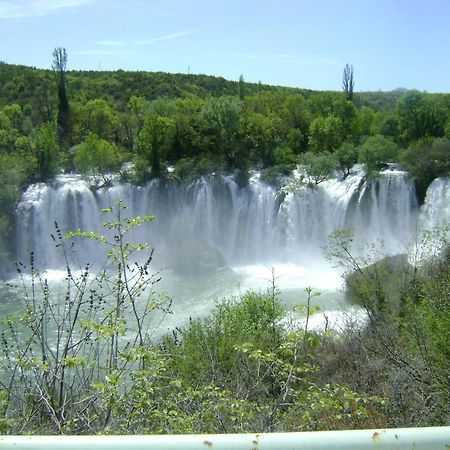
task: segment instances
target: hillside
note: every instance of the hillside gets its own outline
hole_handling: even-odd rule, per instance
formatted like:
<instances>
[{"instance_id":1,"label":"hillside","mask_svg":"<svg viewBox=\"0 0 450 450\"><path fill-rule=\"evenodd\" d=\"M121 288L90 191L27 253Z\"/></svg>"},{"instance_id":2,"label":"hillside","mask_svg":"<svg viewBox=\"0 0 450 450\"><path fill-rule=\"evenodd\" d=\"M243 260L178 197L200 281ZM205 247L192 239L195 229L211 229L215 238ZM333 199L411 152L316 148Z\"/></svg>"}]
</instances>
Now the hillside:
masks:
<instances>
[{"instance_id":1,"label":"hillside","mask_svg":"<svg viewBox=\"0 0 450 450\"><path fill-rule=\"evenodd\" d=\"M160 72L128 71L119 70L115 71L69 71L67 73L67 82L71 97L75 101L86 101L99 98L114 102L122 109L131 96L136 95L144 96L150 100L162 96L170 98L180 98L192 96L203 98L211 96L237 95L239 82L227 80L221 77L198 74L173 74ZM0 62L0 108L13 102L23 106L28 103L35 104L55 83L55 71L19 65L13 65ZM259 83L245 83L247 95L252 95L260 92L287 93L302 93L306 94L310 91L278 86L272 86Z\"/></svg>"},{"instance_id":2,"label":"hillside","mask_svg":"<svg viewBox=\"0 0 450 450\"><path fill-rule=\"evenodd\" d=\"M67 73L67 81L71 96L74 101L86 101L99 98L114 102L123 110L130 96L139 95L151 100L163 96L170 98L180 98L192 96L203 98L211 96L237 95L239 88L239 82L214 76L199 74L175 74L160 72L128 71L119 70L115 71L69 71ZM7 64L0 60L0 107L13 103L23 106L28 103L35 104L40 101L39 96L44 97L55 84L55 72L48 69L39 69L27 66ZM360 92L355 93L355 103L359 106L365 106L378 110L391 110L395 109L398 98L408 90L400 88L392 91ZM306 99L318 93L312 90L245 82L246 95L254 95L260 93L279 93L302 94ZM450 93L447 100L450 104Z\"/></svg>"}]
</instances>

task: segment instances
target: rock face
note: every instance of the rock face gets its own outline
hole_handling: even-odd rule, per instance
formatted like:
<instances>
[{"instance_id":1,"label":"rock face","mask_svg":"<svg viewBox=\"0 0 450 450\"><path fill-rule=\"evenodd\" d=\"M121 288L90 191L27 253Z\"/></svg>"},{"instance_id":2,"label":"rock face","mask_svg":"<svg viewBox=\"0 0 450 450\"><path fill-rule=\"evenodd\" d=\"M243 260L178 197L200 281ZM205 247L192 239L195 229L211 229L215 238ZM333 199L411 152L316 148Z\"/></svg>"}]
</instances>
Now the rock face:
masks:
<instances>
[{"instance_id":1,"label":"rock face","mask_svg":"<svg viewBox=\"0 0 450 450\"><path fill-rule=\"evenodd\" d=\"M203 276L226 268L226 264L225 259L219 250L210 246L206 241L198 240L182 240L175 245L172 252L168 256L167 260L168 268L173 270L176 274L184 276Z\"/></svg>"},{"instance_id":2,"label":"rock face","mask_svg":"<svg viewBox=\"0 0 450 450\"><path fill-rule=\"evenodd\" d=\"M388 309L393 311L397 314L401 313L408 289L410 288L415 274L414 269L409 263L407 254L399 254L391 256L387 256L380 260L362 268L363 273L355 271L347 275L345 279L346 288L345 297L349 303L362 303L362 306L369 310Z\"/></svg>"}]
</instances>

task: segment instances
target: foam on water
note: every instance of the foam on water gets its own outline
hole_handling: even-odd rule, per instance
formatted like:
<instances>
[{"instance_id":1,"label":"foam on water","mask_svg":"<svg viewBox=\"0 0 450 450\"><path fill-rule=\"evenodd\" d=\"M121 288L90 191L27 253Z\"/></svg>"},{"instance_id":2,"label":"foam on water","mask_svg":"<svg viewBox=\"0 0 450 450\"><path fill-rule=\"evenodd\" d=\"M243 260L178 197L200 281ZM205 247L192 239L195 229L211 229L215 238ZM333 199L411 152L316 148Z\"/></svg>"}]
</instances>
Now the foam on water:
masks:
<instances>
[{"instance_id":1,"label":"foam on water","mask_svg":"<svg viewBox=\"0 0 450 450\"><path fill-rule=\"evenodd\" d=\"M342 285L342 279L338 272L329 268L324 266L318 267L307 267L290 263L284 264L275 264L271 266L255 265L233 267L233 270L242 277L241 286L245 289L256 288L262 290L267 289L272 281L272 275L278 289L282 290L291 289L296 289L300 290L309 287L325 290L337 291Z\"/></svg>"}]
</instances>

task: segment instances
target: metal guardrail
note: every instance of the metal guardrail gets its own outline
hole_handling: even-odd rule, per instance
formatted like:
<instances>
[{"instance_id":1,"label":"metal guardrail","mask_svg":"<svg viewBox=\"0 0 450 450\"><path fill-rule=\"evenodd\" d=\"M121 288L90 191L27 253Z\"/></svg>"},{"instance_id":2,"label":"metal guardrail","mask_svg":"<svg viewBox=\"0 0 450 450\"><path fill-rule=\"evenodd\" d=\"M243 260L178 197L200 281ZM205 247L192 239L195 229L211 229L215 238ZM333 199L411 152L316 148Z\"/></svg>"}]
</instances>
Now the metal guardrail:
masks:
<instances>
[{"instance_id":1,"label":"metal guardrail","mask_svg":"<svg viewBox=\"0 0 450 450\"><path fill-rule=\"evenodd\" d=\"M107 435L85 436L0 436L0 450L125 450L250 450L366 450L403 450L409 449L419 450L450 449L450 427L429 427L425 428L412 428L311 432L288 433L236 434L218 435L179 435L111 436Z\"/></svg>"}]
</instances>

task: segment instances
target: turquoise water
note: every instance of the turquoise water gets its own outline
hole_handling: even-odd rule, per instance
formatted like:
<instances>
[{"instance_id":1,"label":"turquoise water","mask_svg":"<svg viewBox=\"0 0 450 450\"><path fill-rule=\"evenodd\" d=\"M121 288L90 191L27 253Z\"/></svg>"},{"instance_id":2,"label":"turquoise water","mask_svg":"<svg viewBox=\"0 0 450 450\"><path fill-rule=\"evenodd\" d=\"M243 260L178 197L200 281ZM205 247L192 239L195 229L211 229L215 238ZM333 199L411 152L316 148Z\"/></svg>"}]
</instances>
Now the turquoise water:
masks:
<instances>
[{"instance_id":1,"label":"turquoise water","mask_svg":"<svg viewBox=\"0 0 450 450\"><path fill-rule=\"evenodd\" d=\"M316 313L313 323L318 327L324 322L324 313L328 318L333 317L333 322L340 321L339 316L349 310L350 306L345 302L341 287L342 281L338 273L327 266L308 268L291 264L275 264L271 266L261 265L227 267L194 276L182 276L170 269L159 269L153 268L159 281L153 287L153 298L165 301L165 305L170 304L170 313L152 312L151 334L156 339L178 327L182 327L191 319L207 316L213 309L216 303L225 297L238 296L250 290L264 293L271 289L274 282L277 291L277 295L286 307L289 316L294 320L301 320L305 312L294 311L298 305L306 303L307 295L304 288L311 287L315 294L312 301L313 305L320 307L320 312ZM30 277L25 275L22 279L18 278L12 279L7 283L0 283L0 313L2 317L21 314L25 309L27 298L31 301L32 286ZM41 273L41 280L47 280L51 299L55 302L62 302L67 291L66 271L49 270ZM42 298L42 287L37 281L34 287L37 299ZM97 288L95 282L90 288Z\"/></svg>"}]
</instances>

